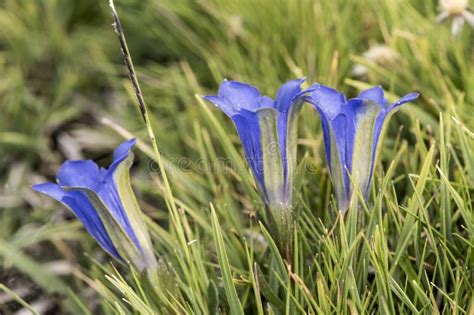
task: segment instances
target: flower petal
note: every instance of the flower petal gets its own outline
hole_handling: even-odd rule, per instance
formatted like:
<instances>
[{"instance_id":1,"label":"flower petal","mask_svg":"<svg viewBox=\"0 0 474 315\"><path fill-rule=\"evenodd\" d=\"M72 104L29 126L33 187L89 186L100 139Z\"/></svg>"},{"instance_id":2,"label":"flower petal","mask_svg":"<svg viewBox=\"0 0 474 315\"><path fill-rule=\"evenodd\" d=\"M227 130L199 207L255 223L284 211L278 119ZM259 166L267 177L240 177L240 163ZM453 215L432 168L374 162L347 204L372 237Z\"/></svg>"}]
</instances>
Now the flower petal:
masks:
<instances>
[{"instance_id":1,"label":"flower petal","mask_svg":"<svg viewBox=\"0 0 474 315\"><path fill-rule=\"evenodd\" d=\"M393 103L388 107L388 111L390 111L406 103L411 102L418 98L420 94L416 92L411 93L407 94L397 101Z\"/></svg>"},{"instance_id":2,"label":"flower petal","mask_svg":"<svg viewBox=\"0 0 474 315\"><path fill-rule=\"evenodd\" d=\"M120 255L128 263L132 263L141 271L146 267L140 247L137 247L135 242L130 239L130 236L123 225L119 223L113 215L111 209L106 206L96 192L84 187L64 187L65 190L75 194L84 196L96 211L104 225L107 232Z\"/></svg>"},{"instance_id":3,"label":"flower petal","mask_svg":"<svg viewBox=\"0 0 474 315\"><path fill-rule=\"evenodd\" d=\"M305 78L298 79L292 80L283 84L279 89L276 94L275 103L275 107L278 111L283 112L288 111L294 100L298 95L301 95L301 85L305 80Z\"/></svg>"},{"instance_id":4,"label":"flower petal","mask_svg":"<svg viewBox=\"0 0 474 315\"><path fill-rule=\"evenodd\" d=\"M346 100L344 94L337 91L331 88L321 85L317 84L313 85L314 91L310 95L310 97L306 99L321 112L325 114L330 121L339 114L342 110L342 108Z\"/></svg>"},{"instance_id":5,"label":"flower petal","mask_svg":"<svg viewBox=\"0 0 474 315\"><path fill-rule=\"evenodd\" d=\"M115 150L113 154L113 159L114 161L119 159L123 157L124 155L128 155L128 154L132 148L136 145L136 139L131 139L121 143Z\"/></svg>"},{"instance_id":6,"label":"flower petal","mask_svg":"<svg viewBox=\"0 0 474 315\"><path fill-rule=\"evenodd\" d=\"M449 12L445 11L443 11L437 16L435 21L438 23L440 23L449 17Z\"/></svg>"},{"instance_id":7,"label":"flower petal","mask_svg":"<svg viewBox=\"0 0 474 315\"><path fill-rule=\"evenodd\" d=\"M259 109L256 113L258 120L260 131L260 140L262 148L263 177L265 190L269 207L272 209L277 209L283 206L288 206L284 191L285 187L282 154L279 141L279 133L277 129L277 121L280 114L278 111L272 108Z\"/></svg>"},{"instance_id":8,"label":"flower petal","mask_svg":"<svg viewBox=\"0 0 474 315\"><path fill-rule=\"evenodd\" d=\"M415 92L407 94L397 101L386 108L386 110L380 113L376 119L374 127L373 143L372 154L372 160L376 161L377 155L376 157L377 152L378 144L379 139L384 127L385 123L389 120L391 115L391 111L408 102L410 102L418 98L419 94ZM370 179L372 176L374 165L372 165L370 173Z\"/></svg>"},{"instance_id":9,"label":"flower petal","mask_svg":"<svg viewBox=\"0 0 474 315\"><path fill-rule=\"evenodd\" d=\"M467 10L465 10L462 14L464 18L468 23L471 27L474 27L474 14L471 12Z\"/></svg>"},{"instance_id":10,"label":"flower petal","mask_svg":"<svg viewBox=\"0 0 474 315\"><path fill-rule=\"evenodd\" d=\"M99 195L105 204L110 204L109 208L114 207L121 214L117 219L130 239L134 242L137 249L140 250L142 258L140 262L144 264L148 269L152 269L156 268L157 264L147 227L144 221L143 216L132 188L130 178L130 168L133 163L133 152L131 152L131 145L125 155L118 159L112 164L106 177L103 185L99 191Z\"/></svg>"},{"instance_id":11,"label":"flower petal","mask_svg":"<svg viewBox=\"0 0 474 315\"><path fill-rule=\"evenodd\" d=\"M122 155L111 164L97 192L100 198L103 202L110 210L112 214L119 224L123 227L125 231L133 242L140 248L140 243L137 238L135 234L134 230L130 223L128 216L123 204L115 181L114 174L119 168L122 163L127 163L126 160L129 155Z\"/></svg>"},{"instance_id":12,"label":"flower petal","mask_svg":"<svg viewBox=\"0 0 474 315\"><path fill-rule=\"evenodd\" d=\"M384 97L384 91L381 86L376 86L374 87L366 90L360 93L358 97L357 98L370 100L383 107L387 106L386 105L387 101Z\"/></svg>"},{"instance_id":13,"label":"flower petal","mask_svg":"<svg viewBox=\"0 0 474 315\"><path fill-rule=\"evenodd\" d=\"M58 172L57 179L60 186L77 186L86 187L95 191L98 189L102 180L102 177L100 173L99 168L96 163L91 160L79 160L75 161L67 161L63 163Z\"/></svg>"},{"instance_id":14,"label":"flower petal","mask_svg":"<svg viewBox=\"0 0 474 315\"><path fill-rule=\"evenodd\" d=\"M329 170L331 171L332 166L331 157L331 150L333 150L333 146L332 147L330 135L331 131L331 124L329 119L326 114L318 110L320 116L323 134L323 137L325 148L326 162L327 160ZM335 150L337 150L337 145L334 149ZM336 145L335 143L334 141L334 145Z\"/></svg>"},{"instance_id":15,"label":"flower petal","mask_svg":"<svg viewBox=\"0 0 474 315\"><path fill-rule=\"evenodd\" d=\"M277 128L279 145L281 152L281 156L285 186L284 190L286 195L284 199L291 203L293 188L293 180L294 174L297 164L296 160L298 131L298 115L302 107L303 103L298 101L286 112L280 112L277 123Z\"/></svg>"},{"instance_id":16,"label":"flower petal","mask_svg":"<svg viewBox=\"0 0 474 315\"><path fill-rule=\"evenodd\" d=\"M384 113L384 111L379 105L371 100L351 99L346 106L348 118L348 125L350 129L347 134L347 157L351 167L349 167L353 183L359 187L362 193L366 196L371 183L371 171L373 167L375 154L374 153L378 139L374 139L377 119L380 113Z\"/></svg>"},{"instance_id":17,"label":"flower petal","mask_svg":"<svg viewBox=\"0 0 474 315\"><path fill-rule=\"evenodd\" d=\"M263 163L261 141L260 128L258 118L255 111L242 110L237 114L232 116L232 119L236 127L238 133L241 140L245 155L262 192L265 194L265 189L263 175Z\"/></svg>"},{"instance_id":18,"label":"flower petal","mask_svg":"<svg viewBox=\"0 0 474 315\"><path fill-rule=\"evenodd\" d=\"M261 96L260 92L254 87L250 85L236 81L230 81L224 80L220 86L218 91L218 95L226 100L235 110L244 109L250 110L257 109L259 105L259 100Z\"/></svg>"},{"instance_id":19,"label":"flower petal","mask_svg":"<svg viewBox=\"0 0 474 315\"><path fill-rule=\"evenodd\" d=\"M462 15L460 16L455 16L453 19L451 27L451 33L453 36L457 36L461 31L464 25L465 21L463 16Z\"/></svg>"},{"instance_id":20,"label":"flower petal","mask_svg":"<svg viewBox=\"0 0 474 315\"><path fill-rule=\"evenodd\" d=\"M259 105L257 110L263 108L274 108L275 106L275 101L269 97L267 96L262 96L259 100Z\"/></svg>"},{"instance_id":21,"label":"flower petal","mask_svg":"<svg viewBox=\"0 0 474 315\"><path fill-rule=\"evenodd\" d=\"M232 105L224 98L220 96L212 95L208 95L210 96L205 96L202 98L212 103L217 107L223 111L229 117L235 114L235 111Z\"/></svg>"},{"instance_id":22,"label":"flower petal","mask_svg":"<svg viewBox=\"0 0 474 315\"><path fill-rule=\"evenodd\" d=\"M327 135L325 135L325 147L330 149L326 153L326 158L330 167L330 173L336 195L338 202L339 210L346 211L349 205L350 199L350 183L348 173L350 170L350 159L346 158L348 149L347 137L349 126L346 115L342 113L335 117L332 121L328 121L327 118L322 118L323 124L323 130L327 130Z\"/></svg>"},{"instance_id":23,"label":"flower petal","mask_svg":"<svg viewBox=\"0 0 474 315\"><path fill-rule=\"evenodd\" d=\"M114 257L121 261L121 258L118 252L106 230L96 210L85 196L81 192L64 191L59 185L51 183L44 183L32 186L34 190L44 194L60 202L72 211L82 223L91 236L97 241L100 246Z\"/></svg>"}]
</instances>

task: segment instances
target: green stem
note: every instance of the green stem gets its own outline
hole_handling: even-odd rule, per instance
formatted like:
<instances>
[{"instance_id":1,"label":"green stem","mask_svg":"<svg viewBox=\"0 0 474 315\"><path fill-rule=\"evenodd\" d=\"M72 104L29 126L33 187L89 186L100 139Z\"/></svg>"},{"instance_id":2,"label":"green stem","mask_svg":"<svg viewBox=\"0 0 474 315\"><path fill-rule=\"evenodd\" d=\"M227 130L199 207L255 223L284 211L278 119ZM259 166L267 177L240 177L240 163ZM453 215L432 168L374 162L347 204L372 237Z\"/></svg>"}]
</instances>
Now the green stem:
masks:
<instances>
[{"instance_id":1,"label":"green stem","mask_svg":"<svg viewBox=\"0 0 474 315\"><path fill-rule=\"evenodd\" d=\"M165 188L165 200L169 208L176 210L176 206L174 202L172 191L169 182L162 157L158 148L157 142L148 113L147 107L137 78L133 63L123 31L118 14L117 13L114 5L113 0L109 0L109 4L111 9L114 20L113 24L115 32L118 36L124 61L127 68L128 74L134 90L139 108L147 128L148 135L153 148L155 158L160 168Z\"/></svg>"},{"instance_id":2,"label":"green stem","mask_svg":"<svg viewBox=\"0 0 474 315\"><path fill-rule=\"evenodd\" d=\"M295 219L292 210L290 206L280 205L272 205L267 208L270 215L269 215L271 222L271 229L273 236L276 240L277 245L281 253L288 263L291 263L293 254L293 232Z\"/></svg>"},{"instance_id":3,"label":"green stem","mask_svg":"<svg viewBox=\"0 0 474 315\"><path fill-rule=\"evenodd\" d=\"M161 171L161 175L164 183L165 191L164 196L167 207L175 214L178 213L176 205L174 201L172 190L166 173L165 165L158 147L157 141L152 126L145 101L139 84L132 60L119 18L114 5L113 0L109 0L109 4L111 9L114 20L114 24L113 24L115 32L118 36L124 61L127 68L129 77L135 92L137 102L144 121L146 125L149 138L152 145L154 155L154 159L158 164ZM173 294L175 289L172 279L172 273L160 257L158 267L159 268L147 271L147 277L157 294L161 295L168 290Z\"/></svg>"}]
</instances>

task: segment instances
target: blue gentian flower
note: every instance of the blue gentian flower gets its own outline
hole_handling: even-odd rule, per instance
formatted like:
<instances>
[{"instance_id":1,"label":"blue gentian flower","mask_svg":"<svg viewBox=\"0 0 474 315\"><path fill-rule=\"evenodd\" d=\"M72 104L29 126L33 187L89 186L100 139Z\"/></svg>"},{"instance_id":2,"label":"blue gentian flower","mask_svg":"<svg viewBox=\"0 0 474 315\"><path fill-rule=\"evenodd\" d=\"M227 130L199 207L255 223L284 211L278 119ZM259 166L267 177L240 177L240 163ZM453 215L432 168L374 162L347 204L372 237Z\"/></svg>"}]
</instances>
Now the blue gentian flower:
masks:
<instances>
[{"instance_id":1,"label":"blue gentian flower","mask_svg":"<svg viewBox=\"0 0 474 315\"><path fill-rule=\"evenodd\" d=\"M368 195L377 152L377 146L383 128L392 112L405 103L415 100L420 95L416 93L411 93L404 96L395 103L389 104L385 98L383 89L379 86L364 91L355 98L347 100L344 94L323 85L313 84L314 91L305 99L312 104L319 113L321 117L326 156L340 211L346 211L349 207L355 187L360 190L366 200Z\"/></svg>"},{"instance_id":2,"label":"blue gentian flower","mask_svg":"<svg viewBox=\"0 0 474 315\"><path fill-rule=\"evenodd\" d=\"M217 95L205 96L204 99L210 101L231 118L235 125L244 149L244 153L258 184L262 197L273 218L274 222L282 237L281 233L291 225L293 220L291 216L291 205L293 185L293 179L296 162L297 116L303 103L303 95L309 91L302 91L300 86L306 79L295 79L287 82L280 87L274 100L267 96L262 96L257 88L241 82L224 80L220 86Z\"/></svg>"},{"instance_id":3,"label":"blue gentian flower","mask_svg":"<svg viewBox=\"0 0 474 315\"><path fill-rule=\"evenodd\" d=\"M130 183L129 169L133 163L133 154L131 150L135 143L135 138L121 144L115 151L113 157L113 162L108 169L104 168L99 168L97 164L91 160L66 161L59 170L57 177L57 183L44 183L32 186L34 190L43 193L60 202L70 209L79 219L83 224L85 228L94 238L102 248L119 261L133 264L139 270L145 269L150 270L156 268L157 264L146 225L143 220L138 204Z\"/></svg>"}]
</instances>

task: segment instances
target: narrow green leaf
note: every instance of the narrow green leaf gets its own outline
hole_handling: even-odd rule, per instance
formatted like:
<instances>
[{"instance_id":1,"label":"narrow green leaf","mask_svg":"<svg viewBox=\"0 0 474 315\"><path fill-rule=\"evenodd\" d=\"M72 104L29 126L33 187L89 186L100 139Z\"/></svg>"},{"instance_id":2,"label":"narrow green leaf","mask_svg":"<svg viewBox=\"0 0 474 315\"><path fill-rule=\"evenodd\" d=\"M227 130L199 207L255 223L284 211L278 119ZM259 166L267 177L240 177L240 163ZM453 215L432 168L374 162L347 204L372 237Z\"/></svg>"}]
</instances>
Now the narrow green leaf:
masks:
<instances>
[{"instance_id":1,"label":"narrow green leaf","mask_svg":"<svg viewBox=\"0 0 474 315\"><path fill-rule=\"evenodd\" d=\"M36 311L24 300L13 291L9 289L9 288L2 284L0 284L0 290L2 290L9 294L12 298L22 306L29 311L34 315L38 315L40 314Z\"/></svg>"},{"instance_id":2,"label":"narrow green leaf","mask_svg":"<svg viewBox=\"0 0 474 315\"><path fill-rule=\"evenodd\" d=\"M221 269L224 285L226 295L231 314L233 315L244 314L242 306L239 300L232 276L231 270L226 251L226 247L223 238L218 219L213 206L211 205L211 213L213 229L213 235L216 247L218 258L219 265Z\"/></svg>"},{"instance_id":3,"label":"narrow green leaf","mask_svg":"<svg viewBox=\"0 0 474 315\"><path fill-rule=\"evenodd\" d=\"M218 314L219 300L219 293L216 285L212 279L209 282L209 283L207 291L208 301L208 308L209 314Z\"/></svg>"},{"instance_id":4,"label":"narrow green leaf","mask_svg":"<svg viewBox=\"0 0 474 315\"><path fill-rule=\"evenodd\" d=\"M417 195L421 196L423 193L426 184L428 180L428 176L432 163L435 150L435 146L432 145L428 153L423 165L419 176L418 181L415 187L415 191L412 196L409 202L407 210L415 216L419 210L420 205L418 201ZM402 255L406 255L406 249L411 239L414 229L415 217L411 215L408 215L403 226L397 246L393 260L391 262L392 266L390 271L393 272L397 265Z\"/></svg>"}]
</instances>

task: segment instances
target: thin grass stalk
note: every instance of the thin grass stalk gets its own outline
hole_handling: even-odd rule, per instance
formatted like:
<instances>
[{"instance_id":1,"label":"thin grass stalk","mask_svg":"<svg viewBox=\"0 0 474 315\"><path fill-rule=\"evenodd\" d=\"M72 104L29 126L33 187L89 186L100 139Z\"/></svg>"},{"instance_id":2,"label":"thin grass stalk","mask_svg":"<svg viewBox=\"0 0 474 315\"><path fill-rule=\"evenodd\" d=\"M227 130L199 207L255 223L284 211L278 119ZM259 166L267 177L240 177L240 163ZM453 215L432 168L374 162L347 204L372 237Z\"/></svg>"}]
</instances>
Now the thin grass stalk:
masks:
<instances>
[{"instance_id":1,"label":"thin grass stalk","mask_svg":"<svg viewBox=\"0 0 474 315\"><path fill-rule=\"evenodd\" d=\"M160 168L165 188L165 200L167 207L175 213L177 213L172 191L166 172L165 166L160 152L158 146L156 138L150 119L146 103L143 96L126 40L120 20L114 5L113 0L109 0L109 5L111 9L114 20L113 26L119 40L122 54L128 72L129 78L134 89L138 105L147 129L148 135L153 149L155 160L157 161ZM170 271L166 265L166 262L160 258L159 263L160 265L156 273L154 272L149 272L147 276L150 282L154 285L158 285L164 288L170 288L173 286L169 286L171 278ZM162 286L161 281L163 281L165 286Z\"/></svg>"}]
</instances>

